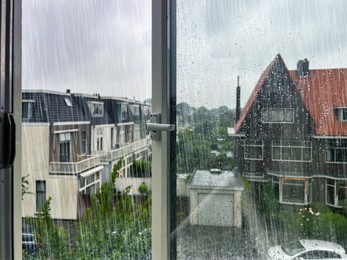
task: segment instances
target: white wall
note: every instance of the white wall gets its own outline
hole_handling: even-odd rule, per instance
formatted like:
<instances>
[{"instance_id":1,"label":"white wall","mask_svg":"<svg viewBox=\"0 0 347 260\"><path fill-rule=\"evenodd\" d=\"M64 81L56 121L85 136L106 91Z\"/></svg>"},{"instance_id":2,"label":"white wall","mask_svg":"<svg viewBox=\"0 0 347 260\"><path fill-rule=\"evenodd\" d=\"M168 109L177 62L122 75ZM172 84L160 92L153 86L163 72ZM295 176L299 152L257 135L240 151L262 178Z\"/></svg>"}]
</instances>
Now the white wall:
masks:
<instances>
[{"instance_id":1,"label":"white wall","mask_svg":"<svg viewBox=\"0 0 347 260\"><path fill-rule=\"evenodd\" d=\"M51 206L51 210L52 218L61 219L77 219L77 209L78 187L78 180L76 176L52 176L47 183L47 198L52 196Z\"/></svg>"},{"instance_id":2,"label":"white wall","mask_svg":"<svg viewBox=\"0 0 347 260\"><path fill-rule=\"evenodd\" d=\"M233 220L231 225L230 223L230 226L241 227L242 223L242 218L241 199L242 189L223 189L217 188L219 189L203 188L192 188L191 186L190 191L190 223L193 225L199 224L198 221L198 216L197 212L198 204L198 195L201 194L212 194L227 195L232 197L234 205L233 208ZM223 205L220 206L223 207Z\"/></svg>"},{"instance_id":3,"label":"white wall","mask_svg":"<svg viewBox=\"0 0 347 260\"><path fill-rule=\"evenodd\" d=\"M112 128L116 129L115 125L111 124L107 124L109 125L97 125L92 127L91 136L92 143L91 144L91 150L92 152L97 151L97 138L98 138L102 137L103 141L103 144L102 151L108 151L112 150L111 147L111 128ZM114 131L113 142L112 147L114 147L116 140L116 138L117 134L115 129Z\"/></svg>"},{"instance_id":4,"label":"white wall","mask_svg":"<svg viewBox=\"0 0 347 260\"><path fill-rule=\"evenodd\" d=\"M22 176L30 175L26 179L29 183L29 192L35 193L36 189L36 180L45 180L47 181L49 169L49 124L27 124L23 123L22 128ZM34 216L36 209L36 198L35 194L25 194L23 198L22 209L22 216Z\"/></svg>"}]
</instances>

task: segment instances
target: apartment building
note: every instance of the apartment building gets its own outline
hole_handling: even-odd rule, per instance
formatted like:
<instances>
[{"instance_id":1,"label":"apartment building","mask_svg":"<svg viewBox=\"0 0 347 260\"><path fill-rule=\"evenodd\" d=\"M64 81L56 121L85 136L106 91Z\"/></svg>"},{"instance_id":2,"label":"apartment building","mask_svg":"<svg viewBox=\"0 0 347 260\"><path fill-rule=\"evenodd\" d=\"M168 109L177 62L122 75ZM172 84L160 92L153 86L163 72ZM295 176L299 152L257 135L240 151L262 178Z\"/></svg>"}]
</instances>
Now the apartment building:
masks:
<instances>
[{"instance_id":1,"label":"apartment building","mask_svg":"<svg viewBox=\"0 0 347 260\"><path fill-rule=\"evenodd\" d=\"M104 101L99 95L71 94L69 90L65 93L37 90L24 90L22 94L22 115L23 126L22 131L23 147L22 152L23 164L22 177L26 176L29 183L29 194L24 194L22 215L35 217L48 197L52 197L51 206L52 217L56 219L76 219L80 218L79 205L79 195L84 194L94 194L103 183L109 180L109 176L113 166L118 160L123 159L125 172L131 167L132 161L127 159L135 154L135 158L148 158L148 142L145 135L138 139L142 145L138 145L133 139L125 138L125 131L119 131L119 121L115 120L111 111L116 111L118 107L105 106ZM127 131L128 136L134 136L133 127ZM105 160L109 154L113 154L112 160ZM123 144L120 140L127 140ZM136 157L137 153L142 155ZM133 184L129 180L129 185ZM129 120L133 118L129 116Z\"/></svg>"},{"instance_id":2,"label":"apartment building","mask_svg":"<svg viewBox=\"0 0 347 260\"><path fill-rule=\"evenodd\" d=\"M309 63L306 59L298 61L297 70L288 70L281 56L277 55L261 76L239 118L237 122L233 136L236 141L235 153L238 166L242 174L248 178L254 189L260 188L265 181L272 184L277 195L280 203L306 205L312 202L323 202L332 207L339 208L346 205L347 195L347 69L334 68L330 69L309 69Z\"/></svg>"}]
</instances>

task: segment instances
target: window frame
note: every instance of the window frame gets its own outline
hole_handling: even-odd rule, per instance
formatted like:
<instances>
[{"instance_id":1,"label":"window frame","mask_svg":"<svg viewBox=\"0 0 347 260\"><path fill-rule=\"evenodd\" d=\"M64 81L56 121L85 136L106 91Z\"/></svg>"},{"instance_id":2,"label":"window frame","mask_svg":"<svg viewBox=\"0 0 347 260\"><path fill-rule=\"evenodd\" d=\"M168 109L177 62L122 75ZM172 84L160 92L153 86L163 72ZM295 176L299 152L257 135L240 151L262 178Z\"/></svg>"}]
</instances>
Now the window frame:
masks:
<instances>
[{"instance_id":1,"label":"window frame","mask_svg":"<svg viewBox=\"0 0 347 260\"><path fill-rule=\"evenodd\" d=\"M332 164L347 164L347 143L347 139L328 139L326 140L325 141L325 163ZM346 161L337 161L337 151L340 150L341 150L346 152ZM337 144L338 142L342 143L343 141L345 144L345 146L340 146ZM328 157L334 157L332 160L328 160ZM328 156L329 152L331 152L333 150L334 152ZM335 144L333 147L332 143L335 142Z\"/></svg>"},{"instance_id":2,"label":"window frame","mask_svg":"<svg viewBox=\"0 0 347 260\"><path fill-rule=\"evenodd\" d=\"M312 141L304 140L272 140L271 149L271 157L272 161L285 162L298 162L307 163L312 162ZM296 149L300 149L301 156L301 160L284 159L283 157L284 153L283 152L283 148ZM304 149L310 149L310 159L308 160L304 160ZM275 153L274 152L274 148L276 148L280 149L278 156L281 158L274 158ZM291 145L292 142L301 142L304 144L300 145ZM305 146L305 143L309 143L309 146ZM289 142L289 144L284 144L282 143ZM279 144L274 144L275 142L279 142Z\"/></svg>"},{"instance_id":3,"label":"window frame","mask_svg":"<svg viewBox=\"0 0 347 260\"><path fill-rule=\"evenodd\" d=\"M340 191L340 187L339 182L344 182L345 185L342 185L340 186L347 190L347 180L339 179L326 178L325 183L325 204L332 207L339 208L343 208L343 206L338 203L342 200L339 197ZM333 188L334 191L333 196L333 204L328 202L328 187ZM329 181L333 181L334 182L333 184L329 183Z\"/></svg>"},{"instance_id":4,"label":"window frame","mask_svg":"<svg viewBox=\"0 0 347 260\"><path fill-rule=\"evenodd\" d=\"M92 116L93 117L103 117L104 115L104 102L98 101L88 101L87 104L89 108L90 112ZM97 113L94 112L97 111Z\"/></svg>"},{"instance_id":5,"label":"window frame","mask_svg":"<svg viewBox=\"0 0 347 260\"><path fill-rule=\"evenodd\" d=\"M243 143L244 153L244 158L245 160L262 161L264 158L264 146L263 141L259 140L248 140ZM247 157L246 156L246 149L248 149L252 147L261 147L261 158ZM256 144L260 142L262 144ZM249 153L248 154L249 156Z\"/></svg>"},{"instance_id":6,"label":"window frame","mask_svg":"<svg viewBox=\"0 0 347 260\"><path fill-rule=\"evenodd\" d=\"M312 200L312 193L311 182L309 178L286 177L279 177L279 201L281 204L294 205L302 205L302 206L310 204ZM284 194L285 182L287 181L302 181L303 183L303 187L304 197L303 202L285 201L284 198ZM294 184L289 184L292 185Z\"/></svg>"},{"instance_id":7,"label":"window frame","mask_svg":"<svg viewBox=\"0 0 347 260\"><path fill-rule=\"evenodd\" d=\"M261 113L261 122L264 124L293 124L294 122L294 109L292 108L262 108ZM283 119L287 119L287 114L289 110L291 113L291 120L289 121L273 121L269 118L271 117L271 112L275 112L276 111L283 111L284 116ZM264 113L267 112L267 116L268 120L266 122L264 119Z\"/></svg>"},{"instance_id":8,"label":"window frame","mask_svg":"<svg viewBox=\"0 0 347 260\"><path fill-rule=\"evenodd\" d=\"M47 191L46 180L36 180L35 184L36 198L36 213L40 212L42 210L47 199ZM39 190L38 191L39 184L42 184L43 186L43 191ZM39 197L44 197L44 198L43 202L39 202ZM41 207L39 207L39 204L42 203ZM39 195L41 196L38 196Z\"/></svg>"}]
</instances>

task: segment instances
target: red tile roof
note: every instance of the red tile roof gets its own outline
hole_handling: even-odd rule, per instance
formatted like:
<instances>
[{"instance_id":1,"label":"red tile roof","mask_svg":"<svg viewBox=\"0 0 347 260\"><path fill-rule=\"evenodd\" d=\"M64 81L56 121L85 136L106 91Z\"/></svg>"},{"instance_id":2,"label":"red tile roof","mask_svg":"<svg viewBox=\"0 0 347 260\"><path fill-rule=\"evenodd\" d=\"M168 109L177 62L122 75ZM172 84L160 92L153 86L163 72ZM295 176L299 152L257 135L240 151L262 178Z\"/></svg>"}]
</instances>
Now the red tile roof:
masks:
<instances>
[{"instance_id":1,"label":"red tile roof","mask_svg":"<svg viewBox=\"0 0 347 260\"><path fill-rule=\"evenodd\" d=\"M347 107L347 69L320 69L318 70L310 70L310 77L300 78L296 75L296 71L290 71L290 75L298 90L304 103L315 123L316 135L323 136L347 136L347 122L340 123L334 111L334 108L341 107Z\"/></svg>"},{"instance_id":2,"label":"red tile roof","mask_svg":"<svg viewBox=\"0 0 347 260\"><path fill-rule=\"evenodd\" d=\"M320 69L318 70L310 70L310 74L308 77L300 78L297 75L296 70L289 71L290 76L298 90L304 104L315 123L316 131L316 135L323 136L347 136L347 122L343 123L339 122L333 108L342 107L347 107L347 69ZM265 81L271 71L271 70L277 58L282 59L280 55L278 55L265 70L258 82L241 114L240 118L235 127L236 132L239 132L244 121Z\"/></svg>"}]
</instances>

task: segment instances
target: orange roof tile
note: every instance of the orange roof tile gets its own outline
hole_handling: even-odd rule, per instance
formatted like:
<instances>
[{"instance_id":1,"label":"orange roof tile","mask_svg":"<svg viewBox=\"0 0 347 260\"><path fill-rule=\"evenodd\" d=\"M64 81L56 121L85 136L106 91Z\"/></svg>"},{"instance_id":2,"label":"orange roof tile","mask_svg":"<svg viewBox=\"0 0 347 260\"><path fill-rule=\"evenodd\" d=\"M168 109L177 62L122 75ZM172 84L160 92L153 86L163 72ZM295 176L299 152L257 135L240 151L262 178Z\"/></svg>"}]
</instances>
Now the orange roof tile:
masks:
<instances>
[{"instance_id":1,"label":"orange roof tile","mask_svg":"<svg viewBox=\"0 0 347 260\"><path fill-rule=\"evenodd\" d=\"M347 107L347 69L320 69L318 70L310 70L310 77L298 78L296 71L289 71L290 75L298 90L304 103L315 123L316 129L316 135L325 136L347 136L347 122L340 123L334 111L334 108L341 107Z\"/></svg>"},{"instance_id":2,"label":"orange roof tile","mask_svg":"<svg viewBox=\"0 0 347 260\"><path fill-rule=\"evenodd\" d=\"M321 69L317 70L310 70L310 75L307 77L299 78L297 75L296 70L289 71L290 76L299 92L302 100L310 115L315 122L316 130L316 135L325 136L347 136L347 123L341 123L335 115L334 108L341 107L347 107L347 69ZM276 59L280 59L283 61L280 55L277 55L275 59L270 64L262 74L246 105L241 114L240 118L235 127L235 131L239 132L244 121L265 81L271 71Z\"/></svg>"}]
</instances>

